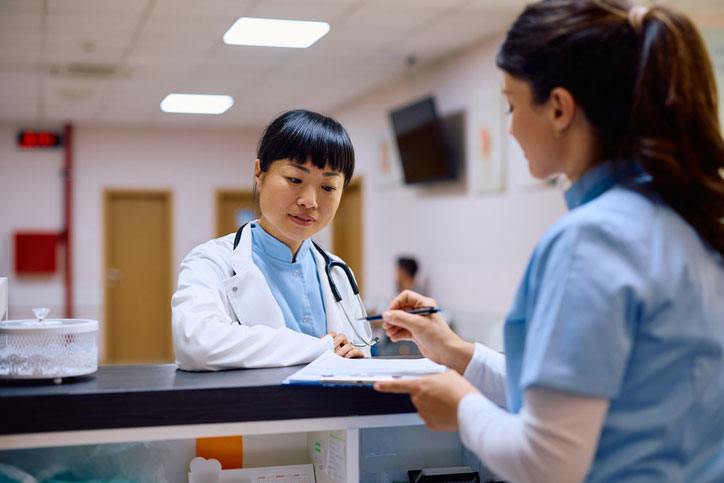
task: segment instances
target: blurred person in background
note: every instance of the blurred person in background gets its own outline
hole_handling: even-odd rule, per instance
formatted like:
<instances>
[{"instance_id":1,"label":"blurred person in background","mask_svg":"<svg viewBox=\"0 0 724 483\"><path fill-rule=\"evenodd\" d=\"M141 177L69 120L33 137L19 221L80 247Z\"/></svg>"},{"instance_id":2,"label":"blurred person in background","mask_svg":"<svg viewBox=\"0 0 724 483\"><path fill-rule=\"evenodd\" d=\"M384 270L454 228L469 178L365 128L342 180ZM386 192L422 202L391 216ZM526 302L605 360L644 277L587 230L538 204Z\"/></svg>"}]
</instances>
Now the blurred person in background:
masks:
<instances>
[{"instance_id":1,"label":"blurred person in background","mask_svg":"<svg viewBox=\"0 0 724 483\"><path fill-rule=\"evenodd\" d=\"M420 352L417 346L413 341L405 340L394 342L387 336L381 322L375 321L371 323L373 327L373 333L379 340L377 344L373 346L371 352L373 356L419 355ZM398 256L396 262L396 286L397 290L395 296L405 290L411 290L422 294L427 293L420 286L417 275L419 267L417 259L411 256Z\"/></svg>"},{"instance_id":2,"label":"blurred person in background","mask_svg":"<svg viewBox=\"0 0 724 483\"><path fill-rule=\"evenodd\" d=\"M418 270L418 263L415 258L408 256L401 256L397 258L397 268L396 272L397 294L405 290L412 290L419 293L424 293L418 286L418 282L416 278Z\"/></svg>"}]
</instances>

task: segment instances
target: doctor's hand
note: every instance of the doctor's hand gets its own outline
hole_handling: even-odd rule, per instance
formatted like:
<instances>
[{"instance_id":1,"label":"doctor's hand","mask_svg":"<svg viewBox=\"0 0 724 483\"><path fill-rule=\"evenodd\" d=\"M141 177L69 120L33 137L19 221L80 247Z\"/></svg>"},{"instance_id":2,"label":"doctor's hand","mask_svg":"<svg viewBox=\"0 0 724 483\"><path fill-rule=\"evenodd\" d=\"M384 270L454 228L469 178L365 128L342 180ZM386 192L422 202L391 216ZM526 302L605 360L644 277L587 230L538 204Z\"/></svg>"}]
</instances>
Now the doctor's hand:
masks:
<instances>
[{"instance_id":1,"label":"doctor's hand","mask_svg":"<svg viewBox=\"0 0 724 483\"><path fill-rule=\"evenodd\" d=\"M330 332L330 333L326 335L331 335L334 341L334 353L339 356L347 358L364 358L364 354L361 350L350 343L345 334L341 333Z\"/></svg>"},{"instance_id":2,"label":"doctor's hand","mask_svg":"<svg viewBox=\"0 0 724 483\"><path fill-rule=\"evenodd\" d=\"M409 314L403 311L428 307L437 307L436 300L406 289L393 300L388 310L383 313L384 322L383 326L392 341L409 340L415 342L424 356L437 363L442 364L463 374L473 355L475 347L473 343L467 342L453 332L439 312L427 315L421 315Z\"/></svg>"},{"instance_id":3,"label":"doctor's hand","mask_svg":"<svg viewBox=\"0 0 724 483\"><path fill-rule=\"evenodd\" d=\"M457 411L460 401L468 394L479 391L455 371L447 371L447 372L424 377L417 379L413 379L378 382L374 384L374 389L381 392L402 393L410 394L411 400L427 427L432 430L453 431L458 429Z\"/></svg>"}]
</instances>

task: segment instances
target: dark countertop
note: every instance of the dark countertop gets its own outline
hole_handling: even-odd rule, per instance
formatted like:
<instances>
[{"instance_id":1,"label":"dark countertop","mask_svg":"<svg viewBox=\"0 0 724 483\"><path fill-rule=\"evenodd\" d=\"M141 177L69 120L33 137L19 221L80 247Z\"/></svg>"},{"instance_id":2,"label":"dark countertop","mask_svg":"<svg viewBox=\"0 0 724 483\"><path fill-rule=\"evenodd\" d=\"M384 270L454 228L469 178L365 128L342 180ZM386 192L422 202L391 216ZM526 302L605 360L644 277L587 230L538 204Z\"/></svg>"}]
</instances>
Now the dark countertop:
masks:
<instances>
[{"instance_id":1,"label":"dark countertop","mask_svg":"<svg viewBox=\"0 0 724 483\"><path fill-rule=\"evenodd\" d=\"M0 381L0 435L59 431L238 422L391 414L415 412L408 395L381 394L368 387L281 386L283 379L303 366L261 369L244 369L216 372L187 372L179 370L173 363L163 365L101 366L96 373L82 377L65 379L58 386L49 381Z\"/></svg>"}]
</instances>

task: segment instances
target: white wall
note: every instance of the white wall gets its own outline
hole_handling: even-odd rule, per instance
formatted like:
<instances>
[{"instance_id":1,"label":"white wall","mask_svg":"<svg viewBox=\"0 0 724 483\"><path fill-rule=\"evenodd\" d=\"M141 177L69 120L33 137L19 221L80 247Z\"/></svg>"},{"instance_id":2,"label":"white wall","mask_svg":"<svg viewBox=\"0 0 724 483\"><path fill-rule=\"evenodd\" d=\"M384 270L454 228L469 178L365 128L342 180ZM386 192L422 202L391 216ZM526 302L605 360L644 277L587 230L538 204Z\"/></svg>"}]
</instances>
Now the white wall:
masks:
<instances>
[{"instance_id":1,"label":"white wall","mask_svg":"<svg viewBox=\"0 0 724 483\"><path fill-rule=\"evenodd\" d=\"M375 301L388 300L394 289L393 275L396 257L403 253L416 254L421 261L431 295L453 315L456 329L465 337L486 342L497 348L501 348L502 338L500 323L506 314L535 243L552 223L566 211L561 189L549 188L532 189L525 159L514 140L506 132L504 142L507 152L506 185L503 192L479 195L474 184L473 158L475 127L468 116L467 132L466 185L460 189L426 188L402 185L381 186L376 182L374 165L377 161L380 133L388 122L388 111L428 94L434 94L441 115L463 110L471 114L476 103L500 92L500 75L494 63L494 57L502 38L493 38L439 65L421 72L413 72L407 79L350 104L336 114L349 131L356 149L359 170L369 182L364 182L364 247L366 298ZM503 119L503 133L507 128L507 119Z\"/></svg>"},{"instance_id":2,"label":"white wall","mask_svg":"<svg viewBox=\"0 0 724 483\"><path fill-rule=\"evenodd\" d=\"M334 114L347 128L355 145L358 164L357 173L364 177L364 220L365 298L378 303L389 300L394 291L393 280L395 258L403 252L419 256L430 292L453 315L458 331L468 338L487 341L495 347L500 347L500 326L537 238L565 210L560 189L529 189L525 161L513 141L509 143L505 191L492 194L477 194L472 175L471 138L468 143L467 184L453 190L392 185L380 186L374 178L380 135L386 128L388 111L426 94L434 94L442 114L473 108L484 92L499 91L499 75L494 66L494 54L501 39L492 39L447 61L347 105ZM216 190L220 188L251 188L253 156L260 132L246 132L77 126L75 130L74 269L76 317L98 318L103 328L103 190L111 188L140 188L167 189L173 191L173 260L175 267L192 247L214 236ZM0 126L0 275L10 275L10 318L30 318L32 306L49 305L56 316L62 314L62 276L17 279L12 272L12 233L20 229L61 230L61 179L62 151L20 152L14 147L17 126ZM330 244L328 230L320 236L322 243Z\"/></svg>"},{"instance_id":3,"label":"white wall","mask_svg":"<svg viewBox=\"0 0 724 483\"><path fill-rule=\"evenodd\" d=\"M105 189L162 189L172 191L173 213L173 265L177 268L184 256L192 247L215 236L215 193L217 189L252 188L252 169L259 132L205 131L199 130L107 128L81 126L75 128L74 210L73 244L74 262L75 317L96 319L101 322L99 343L103 343L104 255L103 195ZM12 233L19 229L58 231L62 228L62 184L60 174L62 150L39 153L18 151L14 146L15 127L1 127L0 132L0 202L2 213L0 220L0 274L9 276L10 294L9 300L10 318L32 318L31 307L44 305L51 307L53 315L61 317L63 308L62 275L17 278L12 272Z\"/></svg>"},{"instance_id":4,"label":"white wall","mask_svg":"<svg viewBox=\"0 0 724 483\"><path fill-rule=\"evenodd\" d=\"M52 276L40 276L26 277L20 284L13 276L13 232L20 231L59 232L62 228L62 192L61 169L63 161L61 150L40 151L20 151L14 146L17 128L0 128L0 276L9 276L9 318L33 318L31 307L48 306L56 316L62 315L63 293L59 289L62 283L62 276L60 272Z\"/></svg>"}]
</instances>

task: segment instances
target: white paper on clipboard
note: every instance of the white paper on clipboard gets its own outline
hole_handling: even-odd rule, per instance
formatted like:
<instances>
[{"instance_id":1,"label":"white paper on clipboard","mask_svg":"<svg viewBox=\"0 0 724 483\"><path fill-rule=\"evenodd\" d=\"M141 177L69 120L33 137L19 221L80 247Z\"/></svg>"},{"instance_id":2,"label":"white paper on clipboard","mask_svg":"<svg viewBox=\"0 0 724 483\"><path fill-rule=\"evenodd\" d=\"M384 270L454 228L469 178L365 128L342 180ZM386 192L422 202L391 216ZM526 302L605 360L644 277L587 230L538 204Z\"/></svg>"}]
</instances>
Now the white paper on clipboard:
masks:
<instances>
[{"instance_id":1,"label":"white paper on clipboard","mask_svg":"<svg viewBox=\"0 0 724 483\"><path fill-rule=\"evenodd\" d=\"M447 367L437 364L426 358L412 359L397 358L393 359L373 358L348 359L336 355L331 351L327 351L316 359L300 370L285 379L282 384L316 384L339 385L371 385L378 381L416 378L431 374L445 372Z\"/></svg>"}]
</instances>

